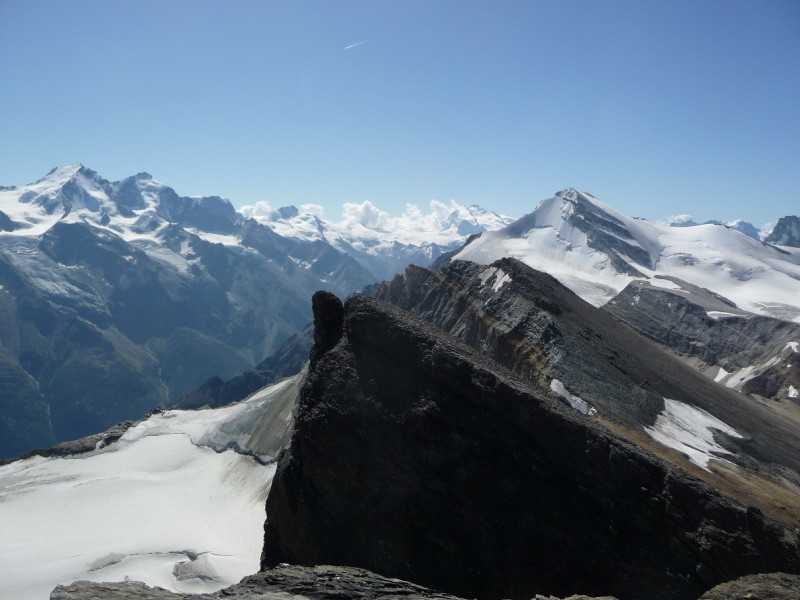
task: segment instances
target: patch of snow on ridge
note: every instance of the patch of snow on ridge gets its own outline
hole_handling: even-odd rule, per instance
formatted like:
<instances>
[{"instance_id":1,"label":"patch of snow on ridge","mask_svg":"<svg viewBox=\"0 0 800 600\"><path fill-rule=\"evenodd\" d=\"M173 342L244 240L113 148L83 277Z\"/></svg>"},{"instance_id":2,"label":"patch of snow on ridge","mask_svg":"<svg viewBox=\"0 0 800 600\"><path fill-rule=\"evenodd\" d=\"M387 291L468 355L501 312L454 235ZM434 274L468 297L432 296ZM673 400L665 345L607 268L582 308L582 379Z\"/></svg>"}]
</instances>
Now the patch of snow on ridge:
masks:
<instances>
[{"instance_id":1,"label":"patch of snow on ridge","mask_svg":"<svg viewBox=\"0 0 800 600\"><path fill-rule=\"evenodd\" d=\"M730 318L735 318L741 316L736 314L728 312L720 311L707 311L706 315L715 320Z\"/></svg>"},{"instance_id":2,"label":"patch of snow on ridge","mask_svg":"<svg viewBox=\"0 0 800 600\"><path fill-rule=\"evenodd\" d=\"M502 269L498 269L497 273L497 277L493 286L493 291L497 292L507 283L511 281L510 275L506 274Z\"/></svg>"},{"instance_id":3,"label":"patch of snow on ridge","mask_svg":"<svg viewBox=\"0 0 800 600\"><path fill-rule=\"evenodd\" d=\"M717 430L736 438L744 437L730 426L703 410L679 401L665 398L665 406L652 427L645 426L644 430L655 440L664 445L687 455L691 462L710 472L708 464L711 459L726 460L718 456L731 454L715 441L713 431Z\"/></svg>"},{"instance_id":4,"label":"patch of snow on ridge","mask_svg":"<svg viewBox=\"0 0 800 600\"><path fill-rule=\"evenodd\" d=\"M197 411L172 410L157 414L129 429L118 442L86 454L66 457L35 457L0 466L0 527L3 542L0 546L0 597L24 600L46 600L54 586L78 580L119 581L129 578L179 592L202 593L215 591L257 571L263 542L264 505L276 464L264 465L251 457L224 448L243 446L262 413L259 409L278 397L295 378L291 378L234 405Z\"/></svg>"},{"instance_id":5,"label":"patch of snow on ridge","mask_svg":"<svg viewBox=\"0 0 800 600\"><path fill-rule=\"evenodd\" d=\"M657 277L650 278L649 282L651 286L660 288L664 289L677 290L682 290L681 286L670 280L655 276Z\"/></svg>"},{"instance_id":6,"label":"patch of snow on ridge","mask_svg":"<svg viewBox=\"0 0 800 600\"><path fill-rule=\"evenodd\" d=\"M719 367L719 371L715 378L714 379L715 382L719 382L729 375L731 374L724 369L725 368Z\"/></svg>"},{"instance_id":7,"label":"patch of snow on ridge","mask_svg":"<svg viewBox=\"0 0 800 600\"><path fill-rule=\"evenodd\" d=\"M551 380L550 389L555 393L565 399L572 408L582 413L582 414L590 416L596 414L596 409L576 395L571 394L560 380L554 378Z\"/></svg>"},{"instance_id":8,"label":"patch of snow on ridge","mask_svg":"<svg viewBox=\"0 0 800 600\"><path fill-rule=\"evenodd\" d=\"M788 391L788 397L791 398L797 398L800 394L799 394L797 389L790 385Z\"/></svg>"},{"instance_id":9,"label":"patch of snow on ridge","mask_svg":"<svg viewBox=\"0 0 800 600\"><path fill-rule=\"evenodd\" d=\"M481 273L479 276L481 283L481 287L485 286L487 281L493 277L498 270L494 267L490 267Z\"/></svg>"},{"instance_id":10,"label":"patch of snow on ridge","mask_svg":"<svg viewBox=\"0 0 800 600\"><path fill-rule=\"evenodd\" d=\"M511 276L506 273L501 269L490 267L482 272L479 276L482 287L486 285L492 278L494 281L492 288L494 292L498 292L505 284L512 281Z\"/></svg>"}]
</instances>

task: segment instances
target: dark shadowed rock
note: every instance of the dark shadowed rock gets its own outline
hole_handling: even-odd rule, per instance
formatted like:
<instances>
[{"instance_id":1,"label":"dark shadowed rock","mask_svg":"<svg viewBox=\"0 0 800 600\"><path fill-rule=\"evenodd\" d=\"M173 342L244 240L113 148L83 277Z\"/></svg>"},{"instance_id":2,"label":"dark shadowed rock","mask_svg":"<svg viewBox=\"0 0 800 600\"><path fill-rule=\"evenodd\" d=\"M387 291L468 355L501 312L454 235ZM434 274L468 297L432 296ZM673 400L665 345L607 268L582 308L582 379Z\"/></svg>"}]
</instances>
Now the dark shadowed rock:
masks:
<instances>
[{"instance_id":1,"label":"dark shadowed rock","mask_svg":"<svg viewBox=\"0 0 800 600\"><path fill-rule=\"evenodd\" d=\"M310 357L312 363L316 362L323 354L335 346L342 336L343 332L343 306L338 297L328 291L318 291L312 297L312 309L314 317L314 345Z\"/></svg>"},{"instance_id":2,"label":"dark shadowed rock","mask_svg":"<svg viewBox=\"0 0 800 600\"><path fill-rule=\"evenodd\" d=\"M348 564L467 597L490 598L532 598L536 593L563 596L576 593L650 599L695 598L714 585L749 573L800 570L800 551L797 534L612 433L545 394L523 384L501 366L426 323L388 304L353 296L345 304L344 336L312 365L301 392L295 433L290 449L282 455L268 500L263 567L284 562L302 564Z\"/></svg>"},{"instance_id":3,"label":"dark shadowed rock","mask_svg":"<svg viewBox=\"0 0 800 600\"><path fill-rule=\"evenodd\" d=\"M604 418L623 423L637 431L652 424L665 406L665 397L707 411L747 437L747 447L732 448L741 458L735 458L741 465L753 459L762 463L784 465L800 474L800 445L796 441L796 423L715 382L658 345L640 335L636 323L646 321L690 347L690 331L707 332L708 346L720 347L719 341L743 353L757 345L757 339L767 339L771 348L784 348L789 340L800 338L798 325L763 317L755 329L738 329L708 317L700 306L685 310L666 300L651 306L653 295L642 289L639 298L626 290L632 296L605 310L591 306L552 277L511 258L505 258L485 266L458 260L435 271L411 266L404 274L376 288L375 295L425 319L483 354L492 357L527 383L551 391L554 380L562 383L568 391L591 405ZM641 319L628 326L621 324L618 311L630 310ZM722 301L706 292L705 304L721 311ZM785 373L800 372L800 365L786 366L787 360L774 365ZM765 378L761 389L772 389L780 383ZM794 484L800 484L800 477L794 475ZM759 467L761 474L772 469ZM751 320L741 319L746 327ZM800 496L794 504L800 506Z\"/></svg>"}]
</instances>

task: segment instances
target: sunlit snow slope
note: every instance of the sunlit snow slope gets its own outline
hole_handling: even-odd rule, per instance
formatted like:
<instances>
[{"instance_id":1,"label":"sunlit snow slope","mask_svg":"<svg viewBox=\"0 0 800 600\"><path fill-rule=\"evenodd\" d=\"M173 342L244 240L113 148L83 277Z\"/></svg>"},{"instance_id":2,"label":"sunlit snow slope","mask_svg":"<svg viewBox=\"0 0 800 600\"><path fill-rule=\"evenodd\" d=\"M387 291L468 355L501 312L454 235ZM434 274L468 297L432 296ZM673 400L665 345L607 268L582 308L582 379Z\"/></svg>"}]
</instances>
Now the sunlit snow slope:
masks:
<instances>
[{"instance_id":1,"label":"sunlit snow slope","mask_svg":"<svg viewBox=\"0 0 800 600\"><path fill-rule=\"evenodd\" d=\"M0 466L0 598L45 600L56 585L77 580L109 581L138 580L175 591L192 592L213 591L229 585L258 570L261 550L265 499L276 467L227 447L246 448L265 415L285 423L272 431L286 437L298 376L259 391L244 402L214 410L186 411L172 410L157 414L129 429L118 442L86 454L64 457L35 457Z\"/></svg>"},{"instance_id":2,"label":"sunlit snow slope","mask_svg":"<svg viewBox=\"0 0 800 600\"><path fill-rule=\"evenodd\" d=\"M732 301L743 310L788 320L800 321L800 249L765 244L731 228L710 224L677 228L625 216L588 194L572 189L567 189L540 203L533 213L498 231L484 233L463 248L454 258L487 264L506 256L514 257L537 269L550 273L580 296L596 306L604 305L634 279L649 279L655 285L663 285L661 277L673 277L710 290Z\"/></svg>"}]
</instances>

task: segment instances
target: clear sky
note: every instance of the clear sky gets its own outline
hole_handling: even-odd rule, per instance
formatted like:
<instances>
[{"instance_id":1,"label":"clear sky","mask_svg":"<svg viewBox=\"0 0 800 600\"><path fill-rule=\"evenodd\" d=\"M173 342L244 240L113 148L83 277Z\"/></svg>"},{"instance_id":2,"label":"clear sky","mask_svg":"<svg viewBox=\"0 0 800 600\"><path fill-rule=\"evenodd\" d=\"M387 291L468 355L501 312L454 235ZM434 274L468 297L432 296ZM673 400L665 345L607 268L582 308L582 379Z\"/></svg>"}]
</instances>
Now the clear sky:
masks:
<instances>
[{"instance_id":1,"label":"clear sky","mask_svg":"<svg viewBox=\"0 0 800 600\"><path fill-rule=\"evenodd\" d=\"M338 217L342 203L367 200L395 215L409 202L426 207L431 199L473 204L517 216L530 212L539 200L569 186L589 192L627 214L655 219L686 212L698 218L744 218L758 225L800 210L800 0L537 1L401 0L288 2L229 0L0 0L0 185L20 185L37 179L55 166L79 161L113 181L145 170L183 195L223 195L238 206L264 200L275 206L310 203L324 205L328 217Z\"/></svg>"}]
</instances>

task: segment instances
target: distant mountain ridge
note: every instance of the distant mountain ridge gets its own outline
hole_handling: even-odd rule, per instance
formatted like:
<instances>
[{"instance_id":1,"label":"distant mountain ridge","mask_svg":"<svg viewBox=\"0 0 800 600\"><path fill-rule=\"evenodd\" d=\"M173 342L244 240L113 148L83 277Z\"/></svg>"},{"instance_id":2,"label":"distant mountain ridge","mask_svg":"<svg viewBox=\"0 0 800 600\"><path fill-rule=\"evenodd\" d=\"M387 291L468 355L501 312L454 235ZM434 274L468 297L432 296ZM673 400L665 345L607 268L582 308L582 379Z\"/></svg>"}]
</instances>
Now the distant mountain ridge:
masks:
<instances>
[{"instance_id":1,"label":"distant mountain ridge","mask_svg":"<svg viewBox=\"0 0 800 600\"><path fill-rule=\"evenodd\" d=\"M313 207L244 207L239 211L221 196L186 197L144 172L113 183L80 163L56 168L31 185L0 188L0 391L0 457L103 430L120 419L137 418L155 406L170 404L214 376L223 382L260 363L311 320L307 297L320 288L344 295L403 271L408 264L426 265L450 255L486 264L509 255L549 273L594 305L604 304L636 279L680 290L682 281L711 290L742 310L788 320L800 320L800 250L792 249L791 218L775 227L777 246L757 241L728 226L710 225L676 228L627 217L589 195L570 188L541 203L534 212L517 220L478 207L432 201L428 214L410 205L401 217L391 217L368 202L345 205L345 216L338 224L327 220Z\"/></svg>"},{"instance_id":2,"label":"distant mountain ridge","mask_svg":"<svg viewBox=\"0 0 800 600\"><path fill-rule=\"evenodd\" d=\"M260 362L311 320L309 297L316 289L325 288L346 294L374 282L376 278L354 260L323 241L303 241L282 237L270 229L237 213L229 201L219 197L185 198L144 172L113 183L80 164L55 169L33 184L0 190L0 391L0 457L98 432L123 419L139 418L156 406L166 406L213 375L227 379Z\"/></svg>"}]
</instances>

